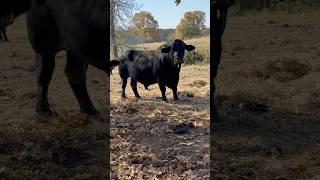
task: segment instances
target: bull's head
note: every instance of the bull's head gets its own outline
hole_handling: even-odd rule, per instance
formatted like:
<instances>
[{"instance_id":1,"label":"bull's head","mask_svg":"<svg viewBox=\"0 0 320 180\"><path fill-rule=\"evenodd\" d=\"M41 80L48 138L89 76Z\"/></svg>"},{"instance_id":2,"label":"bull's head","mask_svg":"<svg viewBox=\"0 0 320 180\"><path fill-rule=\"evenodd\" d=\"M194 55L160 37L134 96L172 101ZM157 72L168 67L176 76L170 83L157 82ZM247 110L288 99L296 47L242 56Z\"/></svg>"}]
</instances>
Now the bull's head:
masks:
<instances>
[{"instance_id":1,"label":"bull's head","mask_svg":"<svg viewBox=\"0 0 320 180\"><path fill-rule=\"evenodd\" d=\"M184 62L183 58L184 59L185 50L190 51L192 51L196 48L192 45L188 45L186 44L181 40L177 39L172 42L173 43L168 43L160 47L162 53L169 53L170 59L171 59L173 64L175 65L179 65L183 63Z\"/></svg>"}]
</instances>

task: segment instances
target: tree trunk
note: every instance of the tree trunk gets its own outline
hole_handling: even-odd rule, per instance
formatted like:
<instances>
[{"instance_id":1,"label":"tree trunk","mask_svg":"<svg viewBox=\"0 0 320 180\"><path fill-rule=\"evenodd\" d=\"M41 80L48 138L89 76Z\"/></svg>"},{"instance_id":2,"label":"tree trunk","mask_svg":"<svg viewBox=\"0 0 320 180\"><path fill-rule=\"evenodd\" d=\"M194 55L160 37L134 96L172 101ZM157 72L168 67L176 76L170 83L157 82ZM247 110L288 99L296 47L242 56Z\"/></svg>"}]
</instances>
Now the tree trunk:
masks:
<instances>
[{"instance_id":1,"label":"tree trunk","mask_svg":"<svg viewBox=\"0 0 320 180\"><path fill-rule=\"evenodd\" d=\"M115 27L115 4L114 0L110 0L110 26L111 42L113 51L113 55L115 59L116 58L118 57L118 53L116 40Z\"/></svg>"}]
</instances>

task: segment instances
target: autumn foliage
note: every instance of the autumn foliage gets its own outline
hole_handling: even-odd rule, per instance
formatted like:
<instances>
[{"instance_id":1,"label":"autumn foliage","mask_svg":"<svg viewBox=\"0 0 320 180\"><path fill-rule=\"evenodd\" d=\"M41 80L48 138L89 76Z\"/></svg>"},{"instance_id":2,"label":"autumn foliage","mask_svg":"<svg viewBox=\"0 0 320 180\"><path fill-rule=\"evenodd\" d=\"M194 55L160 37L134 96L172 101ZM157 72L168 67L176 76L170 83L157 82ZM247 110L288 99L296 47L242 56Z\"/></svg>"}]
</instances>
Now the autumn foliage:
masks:
<instances>
[{"instance_id":1,"label":"autumn foliage","mask_svg":"<svg viewBox=\"0 0 320 180\"><path fill-rule=\"evenodd\" d=\"M136 34L139 35L143 36L145 38L145 42L150 42L157 41L159 38L159 27L158 23L154 18L150 12L145 11L141 11L141 12L135 14L132 20L130 29Z\"/></svg>"},{"instance_id":2,"label":"autumn foliage","mask_svg":"<svg viewBox=\"0 0 320 180\"><path fill-rule=\"evenodd\" d=\"M205 20L205 13L201 11L195 11L191 12L186 12L180 22L176 28L176 37L179 38L183 39L188 37L189 38L196 36L201 34L201 30L205 28L205 24L204 26Z\"/></svg>"}]
</instances>

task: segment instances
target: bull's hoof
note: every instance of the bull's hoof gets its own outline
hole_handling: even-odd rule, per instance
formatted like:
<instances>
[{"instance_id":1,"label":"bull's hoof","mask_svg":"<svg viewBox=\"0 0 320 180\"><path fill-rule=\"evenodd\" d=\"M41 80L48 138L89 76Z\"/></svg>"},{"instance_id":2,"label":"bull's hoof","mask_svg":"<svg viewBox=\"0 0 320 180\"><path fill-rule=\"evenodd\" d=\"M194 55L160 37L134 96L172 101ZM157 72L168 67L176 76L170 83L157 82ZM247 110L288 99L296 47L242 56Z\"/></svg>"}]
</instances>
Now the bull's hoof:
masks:
<instances>
[{"instance_id":1,"label":"bull's hoof","mask_svg":"<svg viewBox=\"0 0 320 180\"><path fill-rule=\"evenodd\" d=\"M127 99L127 97L125 96L121 96L122 99Z\"/></svg>"},{"instance_id":2,"label":"bull's hoof","mask_svg":"<svg viewBox=\"0 0 320 180\"><path fill-rule=\"evenodd\" d=\"M181 98L175 97L174 96L174 101L179 101L180 99Z\"/></svg>"},{"instance_id":3,"label":"bull's hoof","mask_svg":"<svg viewBox=\"0 0 320 180\"><path fill-rule=\"evenodd\" d=\"M166 103L168 103L168 100L166 98L162 98L162 101Z\"/></svg>"},{"instance_id":4,"label":"bull's hoof","mask_svg":"<svg viewBox=\"0 0 320 180\"><path fill-rule=\"evenodd\" d=\"M154 97L157 99L162 100L162 101L167 103L168 102L167 98L159 97Z\"/></svg>"},{"instance_id":5,"label":"bull's hoof","mask_svg":"<svg viewBox=\"0 0 320 180\"><path fill-rule=\"evenodd\" d=\"M134 96L138 99L141 99L141 97L139 96Z\"/></svg>"}]
</instances>

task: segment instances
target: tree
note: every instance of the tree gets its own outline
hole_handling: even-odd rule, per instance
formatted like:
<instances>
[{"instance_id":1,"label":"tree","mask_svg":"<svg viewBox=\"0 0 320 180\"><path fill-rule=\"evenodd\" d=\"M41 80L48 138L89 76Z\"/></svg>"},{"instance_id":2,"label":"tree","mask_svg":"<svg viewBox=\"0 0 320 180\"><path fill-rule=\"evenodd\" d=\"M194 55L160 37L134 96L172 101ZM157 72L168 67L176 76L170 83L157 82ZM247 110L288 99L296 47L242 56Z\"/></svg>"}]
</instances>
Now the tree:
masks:
<instances>
[{"instance_id":1,"label":"tree","mask_svg":"<svg viewBox=\"0 0 320 180\"><path fill-rule=\"evenodd\" d=\"M143 35L145 39L145 43L147 41L155 41L159 39L159 27L158 23L154 18L150 12L145 11L141 11L141 12L135 14L132 20L131 25L131 29L138 35Z\"/></svg>"},{"instance_id":2,"label":"tree","mask_svg":"<svg viewBox=\"0 0 320 180\"><path fill-rule=\"evenodd\" d=\"M186 12L180 22L176 28L176 37L179 38L194 37L192 36L200 35L203 28L205 28L205 24L204 26L205 20L205 13L201 11L195 11L191 12Z\"/></svg>"},{"instance_id":3,"label":"tree","mask_svg":"<svg viewBox=\"0 0 320 180\"><path fill-rule=\"evenodd\" d=\"M181 0L175 0L176 5L179 5L181 2Z\"/></svg>"},{"instance_id":4,"label":"tree","mask_svg":"<svg viewBox=\"0 0 320 180\"><path fill-rule=\"evenodd\" d=\"M140 8L135 1L136 0L110 0L110 40L113 48L113 54L115 58L118 57L118 54L116 38L116 27L126 27L129 21L129 20L132 16L133 10L137 10Z\"/></svg>"}]
</instances>

